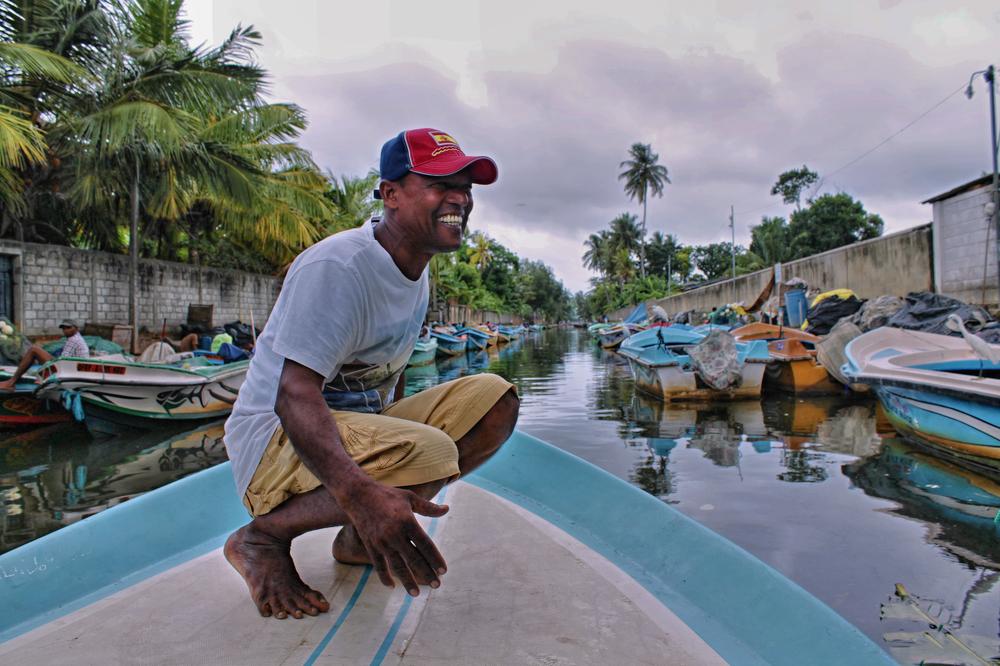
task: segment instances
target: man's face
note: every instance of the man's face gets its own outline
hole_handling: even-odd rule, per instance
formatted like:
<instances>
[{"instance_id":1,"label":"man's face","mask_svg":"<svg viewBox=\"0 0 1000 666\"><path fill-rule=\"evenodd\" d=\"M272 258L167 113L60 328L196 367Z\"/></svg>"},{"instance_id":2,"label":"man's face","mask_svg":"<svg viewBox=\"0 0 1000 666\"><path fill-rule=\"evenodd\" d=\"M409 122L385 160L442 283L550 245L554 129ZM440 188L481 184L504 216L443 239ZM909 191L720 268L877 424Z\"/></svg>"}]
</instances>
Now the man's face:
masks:
<instances>
[{"instance_id":1,"label":"man's face","mask_svg":"<svg viewBox=\"0 0 1000 666\"><path fill-rule=\"evenodd\" d=\"M60 326L62 332L65 337L70 337L76 334L78 329L73 326Z\"/></svg>"},{"instance_id":2,"label":"man's face","mask_svg":"<svg viewBox=\"0 0 1000 666\"><path fill-rule=\"evenodd\" d=\"M396 183L390 184L392 192L385 202L386 206L394 208L397 220L403 223L411 236L424 250L434 253L454 251L460 247L462 235L473 207L471 176L466 170L450 176L433 177L410 173Z\"/></svg>"}]
</instances>

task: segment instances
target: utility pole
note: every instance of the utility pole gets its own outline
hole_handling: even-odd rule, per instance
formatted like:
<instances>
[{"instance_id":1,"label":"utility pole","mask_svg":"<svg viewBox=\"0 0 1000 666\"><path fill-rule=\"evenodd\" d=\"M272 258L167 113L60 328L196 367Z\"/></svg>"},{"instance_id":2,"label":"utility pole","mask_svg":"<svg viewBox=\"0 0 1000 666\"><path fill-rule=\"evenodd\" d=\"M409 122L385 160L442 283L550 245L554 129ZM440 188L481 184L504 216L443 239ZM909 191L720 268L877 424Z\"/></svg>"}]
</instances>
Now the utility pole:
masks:
<instances>
[{"instance_id":1,"label":"utility pole","mask_svg":"<svg viewBox=\"0 0 1000 666\"><path fill-rule=\"evenodd\" d=\"M990 107L990 139L993 174L993 210L991 223L996 233L995 238L997 270L997 300L1000 305L1000 173L998 173L998 142L1000 138L997 134L997 121L995 95L995 86L996 70L993 65L989 65L985 70L974 72L971 77L965 92L967 98L971 99L973 95L972 83L977 75L982 74L987 83Z\"/></svg>"},{"instance_id":2,"label":"utility pole","mask_svg":"<svg viewBox=\"0 0 1000 666\"><path fill-rule=\"evenodd\" d=\"M997 285L997 295L998 307L1000 307L1000 176L998 176L998 148L997 121L995 101L995 67L991 64L984 75L988 85L990 106L992 163L993 169L993 199L994 203L993 222L995 229L996 255Z\"/></svg>"},{"instance_id":3,"label":"utility pole","mask_svg":"<svg viewBox=\"0 0 1000 666\"><path fill-rule=\"evenodd\" d=\"M731 211L729 219L730 221L729 225L732 233L731 248L732 272L732 278L735 279L736 277L735 250L735 237L734 214L734 208L731 204Z\"/></svg>"}]
</instances>

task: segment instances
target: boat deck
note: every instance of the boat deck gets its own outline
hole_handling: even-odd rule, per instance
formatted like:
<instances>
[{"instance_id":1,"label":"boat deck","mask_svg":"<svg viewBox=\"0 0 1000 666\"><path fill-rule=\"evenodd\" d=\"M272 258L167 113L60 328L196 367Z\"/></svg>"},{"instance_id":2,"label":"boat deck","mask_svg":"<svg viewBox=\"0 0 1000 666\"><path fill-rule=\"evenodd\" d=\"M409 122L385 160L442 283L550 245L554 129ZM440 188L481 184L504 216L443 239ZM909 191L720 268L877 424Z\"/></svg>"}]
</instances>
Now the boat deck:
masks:
<instances>
[{"instance_id":1,"label":"boat deck","mask_svg":"<svg viewBox=\"0 0 1000 666\"><path fill-rule=\"evenodd\" d=\"M449 488L443 501L452 506L448 516L425 523L448 561L449 571L438 590L423 589L420 597L411 598L400 588L384 588L370 568L335 564L329 551L336 529L314 532L296 540L292 551L303 579L328 597L332 610L315 618L277 620L260 617L249 600L244 584L217 549L120 591L0 645L1 663L126 663L355 664L362 663L465 664L474 663L577 664L716 664L725 662L703 640L649 592L594 550L523 508L476 486L461 482Z\"/></svg>"}]
</instances>

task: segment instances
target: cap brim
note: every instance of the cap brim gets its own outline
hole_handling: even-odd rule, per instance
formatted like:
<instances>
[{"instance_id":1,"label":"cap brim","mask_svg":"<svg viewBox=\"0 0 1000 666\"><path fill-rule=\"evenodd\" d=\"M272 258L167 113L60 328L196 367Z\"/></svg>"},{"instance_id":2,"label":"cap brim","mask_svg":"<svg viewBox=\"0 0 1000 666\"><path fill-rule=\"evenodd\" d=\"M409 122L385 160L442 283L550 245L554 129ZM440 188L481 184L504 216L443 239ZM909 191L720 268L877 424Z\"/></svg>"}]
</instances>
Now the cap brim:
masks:
<instances>
[{"instance_id":1,"label":"cap brim","mask_svg":"<svg viewBox=\"0 0 1000 666\"><path fill-rule=\"evenodd\" d=\"M445 154L425 163L410 169L411 172L423 175L440 177L452 175L469 168L473 184L488 185L494 183L498 178L498 168L496 164L491 158L484 156L469 156L456 154L452 155Z\"/></svg>"}]
</instances>

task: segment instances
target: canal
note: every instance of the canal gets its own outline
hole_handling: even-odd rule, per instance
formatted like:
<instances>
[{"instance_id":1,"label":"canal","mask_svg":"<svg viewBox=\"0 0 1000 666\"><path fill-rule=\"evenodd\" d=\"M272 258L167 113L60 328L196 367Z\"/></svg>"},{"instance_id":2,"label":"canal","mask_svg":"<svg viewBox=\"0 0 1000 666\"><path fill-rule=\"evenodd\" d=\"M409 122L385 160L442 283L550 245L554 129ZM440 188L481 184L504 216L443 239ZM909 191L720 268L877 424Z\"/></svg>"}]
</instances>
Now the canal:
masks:
<instances>
[{"instance_id":1,"label":"canal","mask_svg":"<svg viewBox=\"0 0 1000 666\"><path fill-rule=\"evenodd\" d=\"M625 360L594 345L586 332L570 329L533 334L504 347L407 371L407 394L467 374L488 371L502 375L517 385L522 399L520 429L575 454L646 491L763 560L828 604L903 662L948 658L947 663L978 663L972 655L995 657L1000 651L1000 484L928 455L897 438L869 399L776 397L725 404L683 404L671 406L637 395ZM221 423L96 440L72 422L31 430L0 432L0 553L147 491L225 460ZM942 641L942 630L925 631L932 622L956 637ZM899 583L910 594L906 601L894 593ZM942 653L933 643L948 644Z\"/></svg>"}]
</instances>

